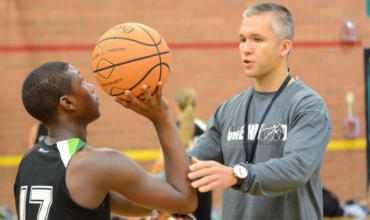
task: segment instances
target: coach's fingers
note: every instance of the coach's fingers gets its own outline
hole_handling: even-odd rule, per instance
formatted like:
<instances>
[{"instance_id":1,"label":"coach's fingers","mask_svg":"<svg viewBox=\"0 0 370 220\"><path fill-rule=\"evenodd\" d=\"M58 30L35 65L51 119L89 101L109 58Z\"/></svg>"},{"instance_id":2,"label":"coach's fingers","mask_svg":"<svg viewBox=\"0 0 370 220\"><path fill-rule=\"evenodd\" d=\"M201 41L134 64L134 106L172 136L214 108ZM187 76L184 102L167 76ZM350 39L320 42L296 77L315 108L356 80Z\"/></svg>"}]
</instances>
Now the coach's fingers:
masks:
<instances>
[{"instance_id":1,"label":"coach's fingers","mask_svg":"<svg viewBox=\"0 0 370 220\"><path fill-rule=\"evenodd\" d=\"M193 180L199 178L206 176L212 175L216 173L216 170L211 168L212 167L208 167L200 169L193 171L189 172L188 174L188 178Z\"/></svg>"},{"instance_id":2,"label":"coach's fingers","mask_svg":"<svg viewBox=\"0 0 370 220\"><path fill-rule=\"evenodd\" d=\"M190 171L194 171L205 168L209 168L217 165L217 162L213 161L202 161L195 159L195 163L191 164L189 167ZM192 161L193 163L193 158Z\"/></svg>"},{"instance_id":3,"label":"coach's fingers","mask_svg":"<svg viewBox=\"0 0 370 220\"><path fill-rule=\"evenodd\" d=\"M212 183L213 182L217 182L218 180L217 176L215 175L210 175L206 176L203 176L203 177L192 182L191 181L191 186L194 188L198 188L203 187L207 185Z\"/></svg>"},{"instance_id":4,"label":"coach's fingers","mask_svg":"<svg viewBox=\"0 0 370 220\"><path fill-rule=\"evenodd\" d=\"M205 185L198 188L198 191L203 193L206 192L211 191L218 188L222 188L218 182L210 182L210 184Z\"/></svg>"},{"instance_id":5,"label":"coach's fingers","mask_svg":"<svg viewBox=\"0 0 370 220\"><path fill-rule=\"evenodd\" d=\"M227 188L233 184L230 185L229 183L224 183L224 177L219 175L219 174L216 173L208 176L205 176L191 183L191 186L201 192L206 192L210 191L214 189L220 188Z\"/></svg>"},{"instance_id":6,"label":"coach's fingers","mask_svg":"<svg viewBox=\"0 0 370 220\"><path fill-rule=\"evenodd\" d=\"M201 161L194 157L191 158L192 164L194 164L199 162Z\"/></svg>"}]
</instances>

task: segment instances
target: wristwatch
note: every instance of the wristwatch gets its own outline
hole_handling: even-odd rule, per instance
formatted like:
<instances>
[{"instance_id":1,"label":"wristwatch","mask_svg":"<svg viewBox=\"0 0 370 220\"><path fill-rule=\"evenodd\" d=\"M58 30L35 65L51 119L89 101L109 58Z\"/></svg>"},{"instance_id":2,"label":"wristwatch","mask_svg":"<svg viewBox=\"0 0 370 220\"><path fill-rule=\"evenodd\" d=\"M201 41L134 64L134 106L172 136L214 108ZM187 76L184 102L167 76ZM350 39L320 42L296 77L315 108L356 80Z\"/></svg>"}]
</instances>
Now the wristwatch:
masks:
<instances>
[{"instance_id":1,"label":"wristwatch","mask_svg":"<svg viewBox=\"0 0 370 220\"><path fill-rule=\"evenodd\" d=\"M237 182L234 186L239 186L243 183L244 179L248 176L248 170L243 166L239 164L237 164L232 167L233 169L233 173L235 177L236 177L238 181Z\"/></svg>"}]
</instances>

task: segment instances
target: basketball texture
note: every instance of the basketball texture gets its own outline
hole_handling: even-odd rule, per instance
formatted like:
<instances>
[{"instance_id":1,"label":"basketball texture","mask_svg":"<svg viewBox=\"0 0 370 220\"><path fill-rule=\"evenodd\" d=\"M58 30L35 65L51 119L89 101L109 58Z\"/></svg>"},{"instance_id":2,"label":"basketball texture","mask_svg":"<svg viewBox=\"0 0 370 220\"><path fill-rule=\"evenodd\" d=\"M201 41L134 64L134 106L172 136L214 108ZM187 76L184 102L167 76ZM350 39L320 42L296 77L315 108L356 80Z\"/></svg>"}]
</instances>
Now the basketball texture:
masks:
<instances>
[{"instance_id":1,"label":"basketball texture","mask_svg":"<svg viewBox=\"0 0 370 220\"><path fill-rule=\"evenodd\" d=\"M148 85L151 93L155 91L158 81L165 83L170 69L171 58L169 48L165 41L157 31L145 25L137 23L124 23L113 27L103 34L96 44L92 57L92 67L96 80L106 93L112 96L116 96L125 99L124 90L130 90L136 97L143 98L143 93L140 87L144 84Z\"/></svg>"}]
</instances>

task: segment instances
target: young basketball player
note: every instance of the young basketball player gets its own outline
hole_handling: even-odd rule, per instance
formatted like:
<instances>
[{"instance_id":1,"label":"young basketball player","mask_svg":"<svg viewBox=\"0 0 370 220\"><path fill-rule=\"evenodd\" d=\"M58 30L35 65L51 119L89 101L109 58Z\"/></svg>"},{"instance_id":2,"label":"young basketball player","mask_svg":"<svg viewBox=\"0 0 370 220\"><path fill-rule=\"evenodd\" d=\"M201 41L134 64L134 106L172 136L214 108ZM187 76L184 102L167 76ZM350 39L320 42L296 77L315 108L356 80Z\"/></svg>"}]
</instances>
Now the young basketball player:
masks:
<instances>
[{"instance_id":1,"label":"young basketball player","mask_svg":"<svg viewBox=\"0 0 370 220\"><path fill-rule=\"evenodd\" d=\"M162 84L158 83L158 89L154 96L149 93L147 85L142 87L146 100L140 101L127 90L128 101L117 100L117 102L151 120L158 134L165 160L167 182L147 173L131 159L117 151L109 149L97 149L86 144L87 134L87 125L100 117L99 102L92 85L83 80L78 70L70 64L63 62L50 62L40 66L31 72L24 82L22 92L23 103L29 114L39 120L47 126L49 132L47 137L32 148L23 158L19 166L14 188L17 212L20 220L40 219L44 220L49 219L57 220L74 219L79 220L110 219L110 211L116 215L135 216L149 215L152 209L163 210L174 213L188 213L193 211L197 206L195 191L191 188L187 175L189 163L183 146L179 137L166 100L162 98Z\"/></svg>"}]
</instances>

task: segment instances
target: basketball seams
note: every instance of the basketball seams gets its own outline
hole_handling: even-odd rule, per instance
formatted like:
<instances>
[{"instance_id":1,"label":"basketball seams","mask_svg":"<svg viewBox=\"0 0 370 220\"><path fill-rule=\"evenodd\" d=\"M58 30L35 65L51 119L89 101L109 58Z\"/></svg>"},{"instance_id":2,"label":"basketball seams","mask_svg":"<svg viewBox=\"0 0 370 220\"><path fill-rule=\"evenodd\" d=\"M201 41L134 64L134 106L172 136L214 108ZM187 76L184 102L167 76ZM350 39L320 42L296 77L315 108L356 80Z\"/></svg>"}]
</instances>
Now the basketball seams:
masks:
<instances>
[{"instance_id":1,"label":"basketball seams","mask_svg":"<svg viewBox=\"0 0 370 220\"><path fill-rule=\"evenodd\" d=\"M111 65L111 66L104 67L99 69L94 70L93 73L96 73L101 76L102 75L98 73L98 72L109 69L109 68L113 68L117 66L125 65L125 64L137 61L144 59L150 58L153 57L158 56L158 54L151 54L153 55L149 55L144 57L137 58L120 63ZM162 52L159 54L168 54L171 52L169 51L164 51L166 52ZM103 77L103 78L108 79L110 76L107 78Z\"/></svg>"},{"instance_id":2,"label":"basketball seams","mask_svg":"<svg viewBox=\"0 0 370 220\"><path fill-rule=\"evenodd\" d=\"M99 71L97 74L104 78L105 79L109 79L114 70L115 67L114 64L105 58L101 58L98 63L97 66L99 66L99 64L103 61L107 61L105 62L112 64L108 67L112 67L112 69L107 77L100 73L101 70L99 70ZM95 74L95 71L94 72Z\"/></svg>"},{"instance_id":3,"label":"basketball seams","mask_svg":"<svg viewBox=\"0 0 370 220\"><path fill-rule=\"evenodd\" d=\"M170 70L170 52L166 43L162 36L154 30L148 26L136 23L126 23L127 28L136 32L132 35L128 36L126 32L120 34L119 32L112 30L108 30L100 39L96 44L95 50L93 54L101 54L93 56L93 62L94 68L93 73L104 90L109 94L113 96L120 96L124 95L125 90L130 90L139 98L143 95L139 88L141 84L146 83L150 88L151 93L156 89L158 81L162 80L166 81L167 75ZM125 56L119 51L117 49L113 52L119 52L114 54L103 54L110 48L114 48L121 45L132 45L127 48L143 48L143 51L137 49L134 51L128 51L132 55L129 57ZM121 74L126 74L127 71L136 71L131 67L136 65L136 60L139 65L139 71L137 76L133 78L130 74L126 76ZM115 62L111 62L111 58L123 55L120 60L115 58ZM119 82L115 78L124 76L124 81L121 77ZM123 71L116 76L115 71ZM150 55L143 56L144 51ZM121 59L126 57L127 61ZM147 63L141 67L142 63ZM144 49L146 47L149 49Z\"/></svg>"},{"instance_id":4,"label":"basketball seams","mask_svg":"<svg viewBox=\"0 0 370 220\"><path fill-rule=\"evenodd\" d=\"M124 91L127 90L131 90L138 86L142 81L144 81L147 76L159 65L163 65L167 66L168 70L169 69L169 65L166 63L158 63L149 70L135 85L130 88L124 89L125 88L112 87L111 90L110 94L113 96L118 96L124 94ZM112 91L114 89L125 90L121 93L117 94L113 94Z\"/></svg>"},{"instance_id":5,"label":"basketball seams","mask_svg":"<svg viewBox=\"0 0 370 220\"><path fill-rule=\"evenodd\" d=\"M160 72L158 81L162 80L161 79L162 73L162 60L158 46L156 44L155 48L156 47L158 58L159 56ZM146 32L148 35L152 40L155 45L155 41L151 34L144 28L140 25L138 24L133 24L137 26ZM160 38L160 42L162 38L162 37L159 34Z\"/></svg>"},{"instance_id":6,"label":"basketball seams","mask_svg":"<svg viewBox=\"0 0 370 220\"><path fill-rule=\"evenodd\" d=\"M126 40L130 41L146 46L154 47L154 46L156 47L162 43L162 38L159 39L161 40L157 43L153 42L155 44L150 44L139 41L138 41L134 39L123 37L107 37L109 38L105 38L97 42L98 47L101 48L101 46L99 46L99 44L107 40Z\"/></svg>"},{"instance_id":7,"label":"basketball seams","mask_svg":"<svg viewBox=\"0 0 370 220\"><path fill-rule=\"evenodd\" d=\"M100 44L104 41L102 41L101 40L96 43L97 48L102 49L100 50L104 50L108 45L109 47L109 42L106 43L106 45L102 45ZM116 37L116 33L115 32L111 32L110 35L112 35L108 38Z\"/></svg>"}]
</instances>

